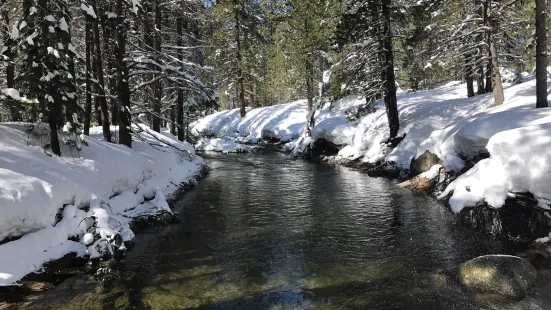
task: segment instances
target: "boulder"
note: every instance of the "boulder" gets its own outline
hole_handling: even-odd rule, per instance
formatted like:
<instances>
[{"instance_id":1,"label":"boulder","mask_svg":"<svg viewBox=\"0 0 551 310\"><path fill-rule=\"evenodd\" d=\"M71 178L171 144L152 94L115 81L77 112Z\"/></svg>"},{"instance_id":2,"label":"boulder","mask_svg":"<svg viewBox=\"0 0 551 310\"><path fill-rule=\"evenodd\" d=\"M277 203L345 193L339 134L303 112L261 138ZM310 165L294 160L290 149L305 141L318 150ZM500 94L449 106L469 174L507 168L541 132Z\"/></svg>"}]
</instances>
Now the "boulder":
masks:
<instances>
[{"instance_id":1,"label":"boulder","mask_svg":"<svg viewBox=\"0 0 551 310\"><path fill-rule=\"evenodd\" d=\"M396 185L398 188L406 188L411 189L417 191L425 192L429 192L433 187L435 182L431 179L424 177L415 177L411 179L403 182Z\"/></svg>"},{"instance_id":2,"label":"boulder","mask_svg":"<svg viewBox=\"0 0 551 310\"><path fill-rule=\"evenodd\" d=\"M459 270L459 279L461 284L471 291L477 294L486 294L499 295L509 299L519 300L525 297L529 288L536 278L537 274L536 269L526 260L520 257L505 255L487 255L475 258L460 265Z\"/></svg>"},{"instance_id":3,"label":"boulder","mask_svg":"<svg viewBox=\"0 0 551 310\"><path fill-rule=\"evenodd\" d=\"M443 162L438 156L426 150L423 154L416 158L413 158L410 165L410 171L411 175L417 175L427 171L433 166L437 164L442 164Z\"/></svg>"}]
</instances>

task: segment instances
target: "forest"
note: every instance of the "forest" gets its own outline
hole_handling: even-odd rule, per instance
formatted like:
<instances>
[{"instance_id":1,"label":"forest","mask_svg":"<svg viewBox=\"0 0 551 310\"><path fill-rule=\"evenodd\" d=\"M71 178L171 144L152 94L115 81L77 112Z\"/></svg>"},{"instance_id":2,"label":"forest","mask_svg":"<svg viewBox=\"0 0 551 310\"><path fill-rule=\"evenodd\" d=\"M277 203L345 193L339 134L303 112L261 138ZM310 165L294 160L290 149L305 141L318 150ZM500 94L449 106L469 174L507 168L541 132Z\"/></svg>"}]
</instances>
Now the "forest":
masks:
<instances>
[{"instance_id":1,"label":"forest","mask_svg":"<svg viewBox=\"0 0 551 310\"><path fill-rule=\"evenodd\" d=\"M102 126L104 139L131 146L132 123L143 123L159 133L162 124L182 140L188 137L189 122L215 109L239 107L243 116L247 107L269 106L307 97L309 110L351 94L360 94L366 97L364 112L380 99L384 99L391 128L391 139L397 135L399 124L396 102L396 89L412 91L431 89L454 80L466 82L466 96L473 96L493 92L496 105L503 103L503 82L520 83L524 71L538 72L538 107L546 107L546 12L545 3L520 0L504 1L478 0L367 1L351 0L195 1L189 0L164 2L156 1L27 1L5 0L0 4L1 16L2 60L0 64L1 116L3 121L46 122L52 132L50 146L55 154L60 154L56 133L69 123L72 129L87 134L91 126ZM110 125L120 125L117 133L111 132Z\"/></svg>"},{"instance_id":2,"label":"forest","mask_svg":"<svg viewBox=\"0 0 551 310\"><path fill-rule=\"evenodd\" d=\"M551 309L551 113L548 107L548 4L543 0L0 0L0 309L386 309Z\"/></svg>"}]
</instances>

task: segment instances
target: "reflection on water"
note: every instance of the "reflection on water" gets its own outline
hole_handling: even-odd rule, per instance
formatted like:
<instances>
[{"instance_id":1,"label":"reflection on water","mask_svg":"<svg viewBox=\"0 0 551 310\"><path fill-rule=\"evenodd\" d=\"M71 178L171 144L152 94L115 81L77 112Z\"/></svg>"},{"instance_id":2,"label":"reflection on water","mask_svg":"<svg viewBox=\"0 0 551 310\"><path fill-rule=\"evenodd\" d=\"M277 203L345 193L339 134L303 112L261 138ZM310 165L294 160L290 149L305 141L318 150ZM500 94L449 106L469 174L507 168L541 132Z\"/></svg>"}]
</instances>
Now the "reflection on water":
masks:
<instances>
[{"instance_id":1,"label":"reflection on water","mask_svg":"<svg viewBox=\"0 0 551 310\"><path fill-rule=\"evenodd\" d=\"M473 302L451 283L446 271L464 261L478 255L510 252L506 245L470 232L456 223L456 218L434 200L408 191L395 189L393 181L371 178L364 174L342 167L318 165L276 154L259 155L211 155L207 161L213 172L174 207L181 212L182 221L159 232L138 237L138 248L131 252L123 265L123 284L97 298L76 299L81 308L192 309L477 309Z\"/></svg>"}]
</instances>

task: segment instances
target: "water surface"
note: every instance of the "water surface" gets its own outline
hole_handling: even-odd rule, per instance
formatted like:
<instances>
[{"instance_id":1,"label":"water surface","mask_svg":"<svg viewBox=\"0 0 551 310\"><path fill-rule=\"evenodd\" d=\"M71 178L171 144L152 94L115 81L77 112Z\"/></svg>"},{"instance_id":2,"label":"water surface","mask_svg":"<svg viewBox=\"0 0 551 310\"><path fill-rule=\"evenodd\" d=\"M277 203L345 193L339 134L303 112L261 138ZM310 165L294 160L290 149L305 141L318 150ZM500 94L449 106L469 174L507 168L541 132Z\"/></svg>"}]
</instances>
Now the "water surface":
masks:
<instances>
[{"instance_id":1,"label":"water surface","mask_svg":"<svg viewBox=\"0 0 551 310\"><path fill-rule=\"evenodd\" d=\"M462 262L477 256L492 253L513 253L510 245L474 232L458 223L458 218L432 198L406 190L395 189L395 181L370 177L360 172L343 167L314 164L277 153L269 153L261 155L207 155L207 162L213 171L172 208L180 212L181 222L158 231L137 236L137 248L130 252L121 268L122 285L103 292L80 296L72 301L76 308L127 309L480 309L477 305L452 282L447 272Z\"/></svg>"}]
</instances>

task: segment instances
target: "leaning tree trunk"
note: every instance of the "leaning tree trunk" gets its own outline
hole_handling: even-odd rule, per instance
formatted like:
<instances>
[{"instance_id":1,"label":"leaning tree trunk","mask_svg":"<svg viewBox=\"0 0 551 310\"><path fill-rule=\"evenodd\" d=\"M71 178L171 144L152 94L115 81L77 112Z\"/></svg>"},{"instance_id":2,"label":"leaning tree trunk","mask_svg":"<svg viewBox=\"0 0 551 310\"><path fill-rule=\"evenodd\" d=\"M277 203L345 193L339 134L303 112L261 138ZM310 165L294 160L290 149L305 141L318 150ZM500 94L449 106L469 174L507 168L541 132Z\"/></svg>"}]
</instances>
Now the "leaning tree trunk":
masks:
<instances>
[{"instance_id":1,"label":"leaning tree trunk","mask_svg":"<svg viewBox=\"0 0 551 310\"><path fill-rule=\"evenodd\" d=\"M397 108L396 85L394 67L394 58L392 40L392 35L390 27L391 18L390 10L391 0L383 0L382 3L383 29L382 40L384 41L385 69L386 74L385 79L385 91L384 100L389 124L390 134L390 139L394 138L398 135L399 127L399 116Z\"/></svg>"},{"instance_id":2,"label":"leaning tree trunk","mask_svg":"<svg viewBox=\"0 0 551 310\"><path fill-rule=\"evenodd\" d=\"M546 51L547 44L546 35L546 17L547 13L546 8L546 0L536 0L536 9L535 7L536 14L535 18L536 36L536 93L537 99L536 106L537 108L548 107L547 94L547 58Z\"/></svg>"}]
</instances>

